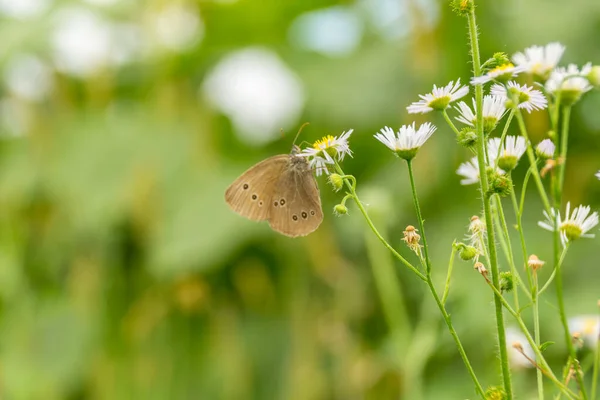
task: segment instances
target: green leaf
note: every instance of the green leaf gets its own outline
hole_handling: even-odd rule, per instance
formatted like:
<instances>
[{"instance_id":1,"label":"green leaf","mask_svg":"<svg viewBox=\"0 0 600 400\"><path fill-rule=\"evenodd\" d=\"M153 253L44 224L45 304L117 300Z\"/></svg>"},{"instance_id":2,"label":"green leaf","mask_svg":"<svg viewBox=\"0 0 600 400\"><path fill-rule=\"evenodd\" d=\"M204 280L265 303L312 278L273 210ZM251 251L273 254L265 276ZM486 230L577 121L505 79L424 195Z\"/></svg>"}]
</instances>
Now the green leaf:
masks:
<instances>
[{"instance_id":1,"label":"green leaf","mask_svg":"<svg viewBox=\"0 0 600 400\"><path fill-rule=\"evenodd\" d=\"M541 352L543 352L549 347L554 344L556 343L552 341L548 341L543 343L539 346Z\"/></svg>"}]
</instances>

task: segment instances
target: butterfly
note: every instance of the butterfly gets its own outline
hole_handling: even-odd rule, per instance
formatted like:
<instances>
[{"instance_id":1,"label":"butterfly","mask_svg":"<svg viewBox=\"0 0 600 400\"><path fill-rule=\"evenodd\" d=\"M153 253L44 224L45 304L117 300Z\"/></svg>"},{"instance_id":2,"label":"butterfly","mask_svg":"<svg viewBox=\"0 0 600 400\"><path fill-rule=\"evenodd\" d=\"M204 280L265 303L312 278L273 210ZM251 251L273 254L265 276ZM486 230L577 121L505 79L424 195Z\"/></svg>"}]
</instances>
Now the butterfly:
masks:
<instances>
[{"instance_id":1,"label":"butterfly","mask_svg":"<svg viewBox=\"0 0 600 400\"><path fill-rule=\"evenodd\" d=\"M294 145L290 154L283 154L270 157L258 163L246 171L229 186L225 194L225 199L228 205L237 213L251 220L258 221L267 220L271 228L277 232L290 237L306 236L317 229L323 220L323 215L319 190L313 171L305 157L300 154L300 148Z\"/></svg>"}]
</instances>

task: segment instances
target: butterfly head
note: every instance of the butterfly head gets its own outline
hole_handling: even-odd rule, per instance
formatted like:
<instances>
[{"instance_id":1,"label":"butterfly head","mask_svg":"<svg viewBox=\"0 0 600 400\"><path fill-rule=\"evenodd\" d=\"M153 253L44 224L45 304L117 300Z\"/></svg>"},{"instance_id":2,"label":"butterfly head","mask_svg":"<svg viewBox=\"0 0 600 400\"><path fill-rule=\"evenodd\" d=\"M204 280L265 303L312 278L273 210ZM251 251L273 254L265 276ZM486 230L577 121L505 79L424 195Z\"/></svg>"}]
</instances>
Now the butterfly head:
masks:
<instances>
[{"instance_id":1,"label":"butterfly head","mask_svg":"<svg viewBox=\"0 0 600 400\"><path fill-rule=\"evenodd\" d=\"M292 147L291 154L293 155L297 155L301 153L301 148L297 145L294 144Z\"/></svg>"}]
</instances>

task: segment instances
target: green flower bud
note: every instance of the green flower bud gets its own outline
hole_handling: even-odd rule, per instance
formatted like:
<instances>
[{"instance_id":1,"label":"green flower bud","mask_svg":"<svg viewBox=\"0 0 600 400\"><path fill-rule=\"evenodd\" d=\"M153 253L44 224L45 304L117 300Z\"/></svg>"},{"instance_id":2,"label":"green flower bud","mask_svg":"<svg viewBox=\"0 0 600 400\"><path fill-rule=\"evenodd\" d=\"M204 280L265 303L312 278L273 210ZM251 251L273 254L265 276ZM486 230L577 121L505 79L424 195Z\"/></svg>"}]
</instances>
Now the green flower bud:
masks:
<instances>
[{"instance_id":1,"label":"green flower bud","mask_svg":"<svg viewBox=\"0 0 600 400\"><path fill-rule=\"evenodd\" d=\"M470 260L474 258L478 255L478 252L476 248L472 246L464 246L459 253L459 255L461 259L466 261Z\"/></svg>"},{"instance_id":2,"label":"green flower bud","mask_svg":"<svg viewBox=\"0 0 600 400\"><path fill-rule=\"evenodd\" d=\"M505 271L507 272L501 272L500 275L500 290L502 293L506 292L510 292L514 287L514 279L511 272Z\"/></svg>"},{"instance_id":3,"label":"green flower bud","mask_svg":"<svg viewBox=\"0 0 600 400\"><path fill-rule=\"evenodd\" d=\"M505 175L501 174L493 168L488 167L487 171L489 184L488 195L497 194L504 197L510 194L512 189L510 179Z\"/></svg>"},{"instance_id":4,"label":"green flower bud","mask_svg":"<svg viewBox=\"0 0 600 400\"><path fill-rule=\"evenodd\" d=\"M334 214L339 216L340 215L344 215L348 213L348 211L347 207L343 204L337 204L334 208Z\"/></svg>"},{"instance_id":5,"label":"green flower bud","mask_svg":"<svg viewBox=\"0 0 600 400\"><path fill-rule=\"evenodd\" d=\"M461 130L457 136L457 142L466 148L472 148L476 146L477 140L477 135L473 128L467 127Z\"/></svg>"},{"instance_id":6,"label":"green flower bud","mask_svg":"<svg viewBox=\"0 0 600 400\"><path fill-rule=\"evenodd\" d=\"M597 65L593 66L590 72L587 76L588 81L596 88L600 87L600 65Z\"/></svg>"},{"instance_id":7,"label":"green flower bud","mask_svg":"<svg viewBox=\"0 0 600 400\"><path fill-rule=\"evenodd\" d=\"M452 0L451 4L452 10L460 16L465 16L469 15L474 8L474 1L472 0Z\"/></svg>"},{"instance_id":8,"label":"green flower bud","mask_svg":"<svg viewBox=\"0 0 600 400\"><path fill-rule=\"evenodd\" d=\"M482 65L482 70L485 72L512 63L506 53L502 52L497 52L489 59L485 61Z\"/></svg>"},{"instance_id":9,"label":"green flower bud","mask_svg":"<svg viewBox=\"0 0 600 400\"><path fill-rule=\"evenodd\" d=\"M507 397L505 392L502 388L498 387L491 387L486 390L485 395L485 399L488 400L506 400Z\"/></svg>"},{"instance_id":10,"label":"green flower bud","mask_svg":"<svg viewBox=\"0 0 600 400\"><path fill-rule=\"evenodd\" d=\"M336 192L342 189L343 185L343 179L340 175L336 173L332 173L329 177L329 182L333 187Z\"/></svg>"}]
</instances>

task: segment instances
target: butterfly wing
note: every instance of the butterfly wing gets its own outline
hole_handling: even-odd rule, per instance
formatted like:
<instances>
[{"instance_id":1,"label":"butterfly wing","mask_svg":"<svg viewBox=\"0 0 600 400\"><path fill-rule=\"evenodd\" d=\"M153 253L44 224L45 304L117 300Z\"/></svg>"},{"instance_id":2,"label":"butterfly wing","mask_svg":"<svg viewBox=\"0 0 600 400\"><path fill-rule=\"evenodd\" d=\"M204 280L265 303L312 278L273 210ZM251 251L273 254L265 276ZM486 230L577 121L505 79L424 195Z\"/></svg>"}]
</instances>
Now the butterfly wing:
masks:
<instances>
[{"instance_id":1,"label":"butterfly wing","mask_svg":"<svg viewBox=\"0 0 600 400\"><path fill-rule=\"evenodd\" d=\"M226 191L225 195L225 199L228 205L237 213L251 220L259 221L268 219L272 205L271 197L284 169L289 165L290 155L277 155L260 162L249 169L233 182Z\"/></svg>"},{"instance_id":2,"label":"butterfly wing","mask_svg":"<svg viewBox=\"0 0 600 400\"><path fill-rule=\"evenodd\" d=\"M272 229L289 237L305 236L317 229L323 219L320 196L318 186L312 171L308 167L303 159L303 163L298 167L291 166L284 170L281 177L275 187L270 205L271 211L269 219L269 223Z\"/></svg>"}]
</instances>

